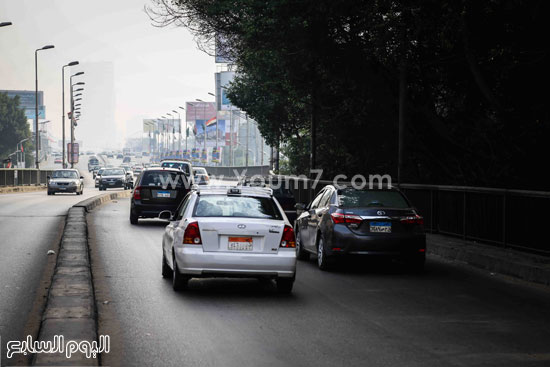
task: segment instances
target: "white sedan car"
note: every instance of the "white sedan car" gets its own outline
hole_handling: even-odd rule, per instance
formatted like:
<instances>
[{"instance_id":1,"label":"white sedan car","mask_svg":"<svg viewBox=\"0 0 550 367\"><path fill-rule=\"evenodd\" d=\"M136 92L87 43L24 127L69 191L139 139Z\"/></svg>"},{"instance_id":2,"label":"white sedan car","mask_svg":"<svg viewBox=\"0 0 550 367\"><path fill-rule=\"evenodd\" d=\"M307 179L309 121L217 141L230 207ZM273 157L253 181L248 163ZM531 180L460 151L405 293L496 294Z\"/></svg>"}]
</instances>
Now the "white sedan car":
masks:
<instances>
[{"instance_id":1,"label":"white sedan car","mask_svg":"<svg viewBox=\"0 0 550 367\"><path fill-rule=\"evenodd\" d=\"M189 280L194 277L250 277L275 279L278 291L282 293L291 293L296 273L296 253L294 232L280 205L274 197L271 189L246 187L203 186L199 189L193 189L181 203L176 213L161 212L158 218L170 220L163 237L162 275L166 278L172 277L173 287L176 291L186 288Z\"/></svg>"}]
</instances>

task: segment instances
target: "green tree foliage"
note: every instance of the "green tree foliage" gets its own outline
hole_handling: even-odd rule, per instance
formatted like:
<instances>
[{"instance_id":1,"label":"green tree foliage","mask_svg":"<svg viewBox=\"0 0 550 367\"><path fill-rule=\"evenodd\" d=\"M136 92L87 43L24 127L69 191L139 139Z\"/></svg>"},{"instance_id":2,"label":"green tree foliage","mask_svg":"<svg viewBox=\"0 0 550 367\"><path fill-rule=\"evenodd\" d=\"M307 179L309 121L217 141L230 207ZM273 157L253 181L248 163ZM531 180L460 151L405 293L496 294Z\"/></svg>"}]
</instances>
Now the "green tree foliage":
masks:
<instances>
[{"instance_id":1,"label":"green tree foliage","mask_svg":"<svg viewBox=\"0 0 550 367\"><path fill-rule=\"evenodd\" d=\"M31 134L24 112L24 110L19 107L19 97L10 98L4 93L0 93L0 159L6 159L8 155L15 151L17 143L23 139L30 138ZM24 143L24 151L27 152L32 151L33 144L29 141ZM15 156L12 156L12 161L15 162ZM31 162L32 160L27 159L27 162Z\"/></svg>"},{"instance_id":2,"label":"green tree foliage","mask_svg":"<svg viewBox=\"0 0 550 367\"><path fill-rule=\"evenodd\" d=\"M396 174L400 93L405 92L404 180L408 182L540 188L540 158L545 156L544 143L550 137L549 118L545 104L548 100L548 42L547 1L501 0L472 0L452 1L438 0L394 1L336 0L241 0L152 0L155 6L147 10L158 25L174 23L191 29L203 50L211 53L215 35L224 35L239 73L228 94L233 104L246 111L258 121L261 133L271 145L280 144L288 159L287 168L296 173L304 173L308 166L310 123L313 116L318 117L317 142L318 166L324 169L326 175L364 173ZM399 90L401 79L406 80L406 90Z\"/></svg>"}]
</instances>

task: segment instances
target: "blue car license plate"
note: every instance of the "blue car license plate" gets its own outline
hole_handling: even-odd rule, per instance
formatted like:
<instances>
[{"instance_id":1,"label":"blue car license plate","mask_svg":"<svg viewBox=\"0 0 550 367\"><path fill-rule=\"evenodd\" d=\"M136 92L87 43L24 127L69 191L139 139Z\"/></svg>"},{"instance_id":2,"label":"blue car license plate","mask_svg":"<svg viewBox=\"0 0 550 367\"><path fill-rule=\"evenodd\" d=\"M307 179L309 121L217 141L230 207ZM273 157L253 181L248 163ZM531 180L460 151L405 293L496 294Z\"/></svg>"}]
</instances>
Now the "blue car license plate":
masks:
<instances>
[{"instance_id":1,"label":"blue car license plate","mask_svg":"<svg viewBox=\"0 0 550 367\"><path fill-rule=\"evenodd\" d=\"M379 233L391 233L391 222L371 222L370 225L370 232Z\"/></svg>"},{"instance_id":2,"label":"blue car license plate","mask_svg":"<svg viewBox=\"0 0 550 367\"><path fill-rule=\"evenodd\" d=\"M160 198L170 198L170 192L164 191L158 191L157 193L157 197Z\"/></svg>"}]
</instances>

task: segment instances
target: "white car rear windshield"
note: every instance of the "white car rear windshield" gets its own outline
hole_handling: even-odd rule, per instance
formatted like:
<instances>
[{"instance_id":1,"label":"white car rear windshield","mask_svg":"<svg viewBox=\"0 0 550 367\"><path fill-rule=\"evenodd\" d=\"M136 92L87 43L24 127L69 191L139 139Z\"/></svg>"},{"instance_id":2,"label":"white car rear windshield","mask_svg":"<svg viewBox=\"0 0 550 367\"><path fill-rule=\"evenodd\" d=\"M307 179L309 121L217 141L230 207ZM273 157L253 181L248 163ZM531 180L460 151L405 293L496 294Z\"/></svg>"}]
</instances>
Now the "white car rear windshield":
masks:
<instances>
[{"instance_id":1,"label":"white car rear windshield","mask_svg":"<svg viewBox=\"0 0 550 367\"><path fill-rule=\"evenodd\" d=\"M219 195L203 195L198 198L194 211L193 217L239 217L256 218L282 220L282 216L273 199L265 197L235 196Z\"/></svg>"}]
</instances>

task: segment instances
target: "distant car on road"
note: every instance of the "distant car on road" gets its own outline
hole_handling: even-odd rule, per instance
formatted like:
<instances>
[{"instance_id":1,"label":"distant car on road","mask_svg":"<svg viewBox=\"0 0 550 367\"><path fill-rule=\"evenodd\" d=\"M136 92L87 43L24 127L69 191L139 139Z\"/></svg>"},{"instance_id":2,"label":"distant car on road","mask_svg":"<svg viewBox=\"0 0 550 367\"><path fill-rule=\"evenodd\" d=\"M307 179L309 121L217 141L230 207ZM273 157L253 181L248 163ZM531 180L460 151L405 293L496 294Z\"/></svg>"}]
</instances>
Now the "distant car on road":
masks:
<instances>
[{"instance_id":1,"label":"distant car on road","mask_svg":"<svg viewBox=\"0 0 550 367\"><path fill-rule=\"evenodd\" d=\"M127 181L130 188L133 188L134 184L134 173L130 168L126 168L128 169L125 169L127 178Z\"/></svg>"},{"instance_id":2,"label":"distant car on road","mask_svg":"<svg viewBox=\"0 0 550 367\"><path fill-rule=\"evenodd\" d=\"M94 179L95 183L95 188L97 188L99 187L99 183L101 179L101 176L105 168L100 168L97 172Z\"/></svg>"},{"instance_id":3,"label":"distant car on road","mask_svg":"<svg viewBox=\"0 0 550 367\"><path fill-rule=\"evenodd\" d=\"M161 160L160 165L161 167L174 168L178 169L184 172L186 175L191 176L193 173L193 168L192 163L186 160L173 159L170 159L166 160Z\"/></svg>"},{"instance_id":4,"label":"distant car on road","mask_svg":"<svg viewBox=\"0 0 550 367\"><path fill-rule=\"evenodd\" d=\"M123 159L123 161L121 162L126 163L130 163L132 159L131 160L131 156L124 156Z\"/></svg>"},{"instance_id":5,"label":"distant car on road","mask_svg":"<svg viewBox=\"0 0 550 367\"><path fill-rule=\"evenodd\" d=\"M194 167L193 170L194 179L194 183L200 185L205 185L209 184L210 180L209 176L205 168L203 167Z\"/></svg>"},{"instance_id":6,"label":"distant car on road","mask_svg":"<svg viewBox=\"0 0 550 367\"><path fill-rule=\"evenodd\" d=\"M249 277L275 279L279 293L288 293L292 291L296 273L296 255L294 231L270 190L265 188L205 186L190 192L175 213L163 212L158 217L172 221L165 229L163 240L162 275L166 278L171 277L174 290L186 289L189 279L195 277Z\"/></svg>"},{"instance_id":7,"label":"distant car on road","mask_svg":"<svg viewBox=\"0 0 550 367\"><path fill-rule=\"evenodd\" d=\"M90 172L92 171L94 167L100 166L100 162L99 161L95 156L91 156L88 161L88 171Z\"/></svg>"},{"instance_id":8,"label":"distant car on road","mask_svg":"<svg viewBox=\"0 0 550 367\"><path fill-rule=\"evenodd\" d=\"M242 181L241 185L254 187L256 186L272 188L273 194L285 212L285 214L290 222L293 224L297 217L295 207L296 203L294 195L289 187L289 182L272 177L260 177L256 180L248 177Z\"/></svg>"},{"instance_id":9,"label":"distant car on road","mask_svg":"<svg viewBox=\"0 0 550 367\"><path fill-rule=\"evenodd\" d=\"M106 190L109 188L124 188L125 190L131 188L129 183L127 177L125 170L121 168L106 168L102 173L101 179L99 182L99 190L102 191Z\"/></svg>"},{"instance_id":10,"label":"distant car on road","mask_svg":"<svg viewBox=\"0 0 550 367\"><path fill-rule=\"evenodd\" d=\"M143 171L143 167L139 166L135 166L133 169L134 175L137 176Z\"/></svg>"},{"instance_id":11,"label":"distant car on road","mask_svg":"<svg viewBox=\"0 0 550 367\"><path fill-rule=\"evenodd\" d=\"M158 217L159 213L166 210L175 211L181 201L190 190L189 178L183 174L180 170L173 168L165 168L158 167L154 168L146 168L138 178L135 184L131 200L130 211L130 222L133 224L138 224L138 218L154 218Z\"/></svg>"},{"instance_id":12,"label":"distant car on road","mask_svg":"<svg viewBox=\"0 0 550 367\"><path fill-rule=\"evenodd\" d=\"M54 163L57 164L62 164L62 159L61 157L57 157L56 159L55 157Z\"/></svg>"},{"instance_id":13,"label":"distant car on road","mask_svg":"<svg viewBox=\"0 0 550 367\"><path fill-rule=\"evenodd\" d=\"M83 182L83 176L81 176L78 170L74 169L60 169L52 172L51 176L47 177L48 181L47 186L47 195L53 195L60 192L67 193L76 193L76 195L82 195L84 183Z\"/></svg>"},{"instance_id":14,"label":"distant car on road","mask_svg":"<svg viewBox=\"0 0 550 367\"><path fill-rule=\"evenodd\" d=\"M116 158L118 159L122 159L125 157L120 153L116 155Z\"/></svg>"},{"instance_id":15,"label":"distant car on road","mask_svg":"<svg viewBox=\"0 0 550 367\"><path fill-rule=\"evenodd\" d=\"M299 215L295 225L298 258L306 260L312 254L316 254L318 267L323 270L328 270L336 259L346 256L374 256L398 258L413 270L419 271L423 268L425 261L426 240L423 223L423 218L400 191L396 189L386 189L358 190L351 188L338 189L334 186L328 185L321 190L307 207L297 203Z\"/></svg>"},{"instance_id":16,"label":"distant car on road","mask_svg":"<svg viewBox=\"0 0 550 367\"><path fill-rule=\"evenodd\" d=\"M95 179L100 169L104 168L99 166L94 166L92 170L93 178Z\"/></svg>"}]
</instances>

